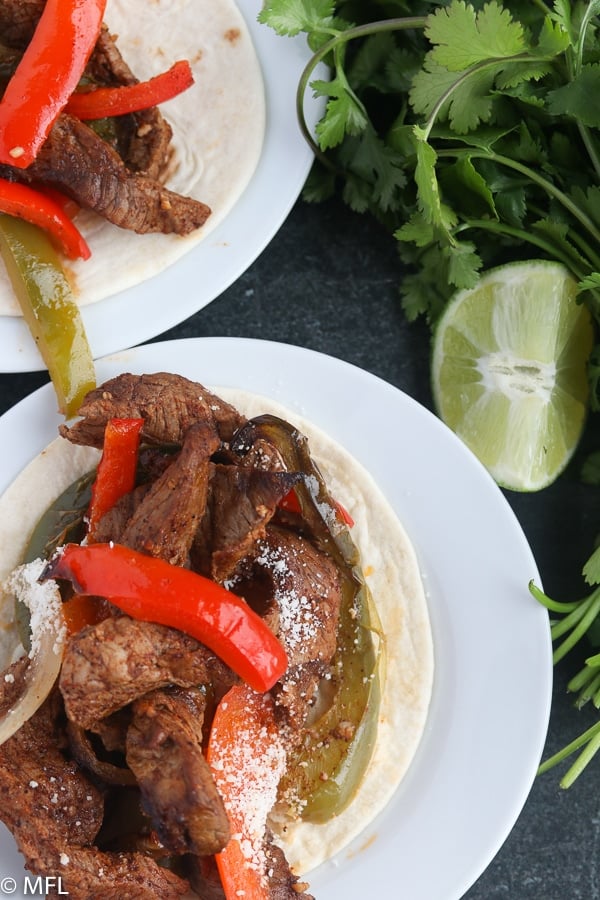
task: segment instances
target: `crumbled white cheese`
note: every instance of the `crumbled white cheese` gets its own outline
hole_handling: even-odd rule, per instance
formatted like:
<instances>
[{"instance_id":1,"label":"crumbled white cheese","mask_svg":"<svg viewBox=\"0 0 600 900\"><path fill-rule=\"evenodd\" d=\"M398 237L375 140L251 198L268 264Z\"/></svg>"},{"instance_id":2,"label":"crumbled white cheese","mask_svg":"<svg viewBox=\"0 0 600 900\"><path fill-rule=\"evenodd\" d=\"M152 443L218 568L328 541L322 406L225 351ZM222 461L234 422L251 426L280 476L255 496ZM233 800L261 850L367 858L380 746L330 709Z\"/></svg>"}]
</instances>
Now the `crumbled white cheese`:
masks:
<instances>
[{"instance_id":1,"label":"crumbled white cheese","mask_svg":"<svg viewBox=\"0 0 600 900\"><path fill-rule=\"evenodd\" d=\"M66 635L66 629L62 617L60 596L53 581L40 582L39 579L46 564L45 560L37 559L18 567L9 575L5 582L4 589L13 593L16 599L21 602L28 608L30 613L31 647L28 657L33 658L39 649L42 636L48 632L55 635L54 652L58 654Z\"/></svg>"}]
</instances>

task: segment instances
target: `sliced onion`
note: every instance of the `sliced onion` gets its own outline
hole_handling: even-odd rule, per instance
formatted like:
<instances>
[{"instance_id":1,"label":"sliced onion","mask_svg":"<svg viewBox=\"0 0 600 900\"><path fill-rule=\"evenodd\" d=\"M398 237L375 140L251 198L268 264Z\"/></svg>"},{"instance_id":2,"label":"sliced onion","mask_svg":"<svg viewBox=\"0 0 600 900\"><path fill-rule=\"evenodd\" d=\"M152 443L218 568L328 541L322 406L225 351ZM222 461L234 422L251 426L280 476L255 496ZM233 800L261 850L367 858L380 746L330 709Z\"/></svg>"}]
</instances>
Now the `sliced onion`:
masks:
<instances>
[{"instance_id":1,"label":"sliced onion","mask_svg":"<svg viewBox=\"0 0 600 900\"><path fill-rule=\"evenodd\" d=\"M66 631L59 592L53 582L38 583L38 579L45 565L44 560L36 560L14 569L2 588L25 604L30 611L31 647L29 654L30 660L23 677L23 692L0 720L0 745L15 733L38 709L50 693L60 671L64 650Z\"/></svg>"}]
</instances>

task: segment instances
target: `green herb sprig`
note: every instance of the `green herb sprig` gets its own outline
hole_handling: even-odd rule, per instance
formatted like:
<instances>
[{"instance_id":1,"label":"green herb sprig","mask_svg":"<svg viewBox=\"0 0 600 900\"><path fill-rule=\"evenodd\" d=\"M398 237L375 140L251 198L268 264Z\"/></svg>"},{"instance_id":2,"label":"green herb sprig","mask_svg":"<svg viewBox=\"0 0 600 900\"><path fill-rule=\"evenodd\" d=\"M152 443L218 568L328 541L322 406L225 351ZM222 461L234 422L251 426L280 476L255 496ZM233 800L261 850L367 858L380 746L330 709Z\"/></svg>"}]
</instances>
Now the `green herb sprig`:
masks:
<instances>
[{"instance_id":1,"label":"green herb sprig","mask_svg":"<svg viewBox=\"0 0 600 900\"><path fill-rule=\"evenodd\" d=\"M583 568L583 576L592 589L587 596L575 602L558 602L553 600L534 584L530 583L530 590L534 597L556 616L551 623L551 636L555 645L553 660L555 664L565 657L584 637L594 649L600 646L600 546L593 552ZM600 750L600 720L558 752L545 760L538 769L540 774L551 769L579 751L578 755L560 780L560 785L565 788L570 787ZM600 709L600 653L596 652L585 659L583 668L568 682L567 689L576 695L576 705L579 709L591 702L596 709Z\"/></svg>"},{"instance_id":2,"label":"green herb sprig","mask_svg":"<svg viewBox=\"0 0 600 900\"><path fill-rule=\"evenodd\" d=\"M309 201L324 200L339 191L350 208L376 216L395 236L405 268L400 288L404 311L410 321L423 314L433 326L453 291L474 286L482 268L536 255L563 262L574 274L596 318L600 321L600 95L600 46L597 17L600 1L543 3L490 0L438 2L299 0L267 0L259 19L282 35L305 33L313 54L298 83L297 110L303 133L318 158L303 195ZM303 114L308 90L327 101L313 137ZM316 77L320 62L328 65L331 77Z\"/></svg>"}]
</instances>

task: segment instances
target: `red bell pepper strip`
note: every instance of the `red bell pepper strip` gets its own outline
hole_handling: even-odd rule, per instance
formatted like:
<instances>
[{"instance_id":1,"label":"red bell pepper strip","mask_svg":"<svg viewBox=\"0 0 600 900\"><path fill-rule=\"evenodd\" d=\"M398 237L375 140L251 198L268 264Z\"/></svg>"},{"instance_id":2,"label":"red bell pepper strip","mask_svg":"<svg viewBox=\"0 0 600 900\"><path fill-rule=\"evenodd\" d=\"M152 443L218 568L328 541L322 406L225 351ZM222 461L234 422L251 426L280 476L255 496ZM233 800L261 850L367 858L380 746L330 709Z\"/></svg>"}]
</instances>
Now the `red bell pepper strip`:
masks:
<instances>
[{"instance_id":1,"label":"red bell pepper strip","mask_svg":"<svg viewBox=\"0 0 600 900\"><path fill-rule=\"evenodd\" d=\"M302 513L301 504L293 487L279 502L279 506L283 509L298 514ZM334 507L344 523L351 529L355 523L349 512L339 501L333 500Z\"/></svg>"},{"instance_id":2,"label":"red bell pepper strip","mask_svg":"<svg viewBox=\"0 0 600 900\"><path fill-rule=\"evenodd\" d=\"M32 38L7 86L0 103L0 163L26 169L35 159L53 124L80 80L99 35L107 0L47 0Z\"/></svg>"},{"instance_id":3,"label":"red bell pepper strip","mask_svg":"<svg viewBox=\"0 0 600 900\"><path fill-rule=\"evenodd\" d=\"M127 614L135 618L176 628L194 637L213 651L241 678L258 691L269 691L287 669L287 657L282 645L263 620L240 598L220 585L194 572L117 544L95 543L88 545L67 544L48 566L44 578L70 579L76 592L104 597Z\"/></svg>"},{"instance_id":4,"label":"red bell pepper strip","mask_svg":"<svg viewBox=\"0 0 600 900\"><path fill-rule=\"evenodd\" d=\"M194 82L194 78L189 62L185 60L177 61L170 69L143 82L115 87L100 87L71 94L65 111L82 120L90 120L122 115L156 106L169 100L191 87Z\"/></svg>"},{"instance_id":5,"label":"red bell pepper strip","mask_svg":"<svg viewBox=\"0 0 600 900\"><path fill-rule=\"evenodd\" d=\"M239 684L232 687L218 704L212 723L207 752L207 757L218 790L223 799L230 824L232 837L224 849L215 857L226 900L267 900L271 895L263 846L267 814L276 799L277 787L285 765L285 752L278 732L271 696L258 694L245 685Z\"/></svg>"},{"instance_id":6,"label":"red bell pepper strip","mask_svg":"<svg viewBox=\"0 0 600 900\"><path fill-rule=\"evenodd\" d=\"M109 511L122 496L134 490L141 430L144 423L143 418L113 418L107 422L104 434L103 452L97 470L96 478L92 487L92 495L87 515L88 525L88 539L93 541L97 524L104 514Z\"/></svg>"},{"instance_id":7,"label":"red bell pepper strip","mask_svg":"<svg viewBox=\"0 0 600 900\"><path fill-rule=\"evenodd\" d=\"M109 604L104 599L81 594L75 594L64 602L61 607L68 635L76 634L85 626L98 623L111 615Z\"/></svg>"},{"instance_id":8,"label":"red bell pepper strip","mask_svg":"<svg viewBox=\"0 0 600 900\"><path fill-rule=\"evenodd\" d=\"M89 259L91 252L84 238L69 217L54 199L25 185L0 178L0 211L25 220L45 230L66 256L71 259Z\"/></svg>"},{"instance_id":9,"label":"red bell pepper strip","mask_svg":"<svg viewBox=\"0 0 600 900\"><path fill-rule=\"evenodd\" d=\"M77 202L57 189L41 182L34 182L30 184L34 190L52 199L71 220L80 212L81 208Z\"/></svg>"}]
</instances>

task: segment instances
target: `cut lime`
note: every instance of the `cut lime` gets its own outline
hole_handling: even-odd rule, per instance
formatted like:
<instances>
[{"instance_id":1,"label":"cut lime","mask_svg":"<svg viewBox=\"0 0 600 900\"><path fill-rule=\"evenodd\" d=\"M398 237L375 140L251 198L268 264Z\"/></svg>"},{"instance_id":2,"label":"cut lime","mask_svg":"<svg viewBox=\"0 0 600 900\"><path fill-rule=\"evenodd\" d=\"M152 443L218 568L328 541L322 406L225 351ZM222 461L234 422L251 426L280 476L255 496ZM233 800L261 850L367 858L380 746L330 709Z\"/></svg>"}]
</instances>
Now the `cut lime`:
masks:
<instances>
[{"instance_id":1,"label":"cut lime","mask_svg":"<svg viewBox=\"0 0 600 900\"><path fill-rule=\"evenodd\" d=\"M450 301L437 326L433 340L432 381L434 398L440 417L478 457L501 486L518 491L535 491L552 483L569 462L584 427L588 398L587 364L593 341L593 326L588 309L576 301L577 285L565 267L549 261L528 261L499 267L484 274L473 289L458 292Z\"/></svg>"}]
</instances>

